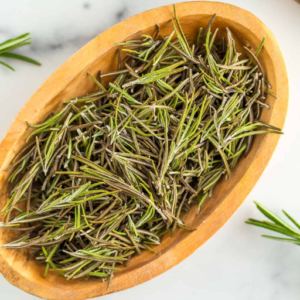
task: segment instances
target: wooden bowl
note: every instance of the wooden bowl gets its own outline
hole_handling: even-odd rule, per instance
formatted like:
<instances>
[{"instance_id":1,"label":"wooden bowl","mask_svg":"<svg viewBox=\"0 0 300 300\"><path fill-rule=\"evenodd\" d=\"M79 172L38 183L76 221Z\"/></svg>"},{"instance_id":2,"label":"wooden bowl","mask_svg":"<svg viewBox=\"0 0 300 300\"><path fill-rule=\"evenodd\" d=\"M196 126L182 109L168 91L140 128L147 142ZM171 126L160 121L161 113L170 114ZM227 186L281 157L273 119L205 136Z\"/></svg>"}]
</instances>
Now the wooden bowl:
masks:
<instances>
[{"instance_id":1,"label":"wooden bowl","mask_svg":"<svg viewBox=\"0 0 300 300\"><path fill-rule=\"evenodd\" d=\"M32 260L28 261L26 251L0 249L0 271L9 282L27 292L46 299L85 299L120 291L142 283L166 271L186 258L223 226L241 204L254 186L268 163L279 139L278 135L256 136L251 152L246 159L241 159L230 180L219 183L210 199L206 202L200 215L196 215L196 206L186 215L187 225L199 229L189 233L179 229L173 237L166 236L161 245L156 248L156 254L146 251L132 259L129 266L116 274L110 288L106 291L106 284L97 279L68 281L55 273L49 273L46 280L42 276L45 266L39 266ZM24 122L35 124L42 121L52 112L60 108L63 101L92 91L95 87L91 80L88 80L87 71L95 74L101 69L104 73L116 69L116 50L113 46L117 42L143 34L154 34L156 24L160 24L162 34L167 36L172 30L173 7L169 5L136 15L114 26L91 41L53 73L24 106L10 127L0 146L0 209L4 206L8 196L7 172L4 171L13 157L25 144L25 139L31 131ZM240 49L240 44L258 47L262 38L266 36L266 43L259 57L268 79L273 86L272 91L278 95L279 101L268 95L266 101L271 107L270 111L264 108L261 119L277 127L283 127L288 105L288 82L285 64L277 42L271 31L257 18L249 12L228 4L209 2L189 2L176 5L179 19L185 32L194 38L200 26L205 27L212 15L216 12L217 16L212 27L221 29L220 34L222 35L226 26L231 29ZM9 241L16 235L12 231L0 230L0 245Z\"/></svg>"}]
</instances>

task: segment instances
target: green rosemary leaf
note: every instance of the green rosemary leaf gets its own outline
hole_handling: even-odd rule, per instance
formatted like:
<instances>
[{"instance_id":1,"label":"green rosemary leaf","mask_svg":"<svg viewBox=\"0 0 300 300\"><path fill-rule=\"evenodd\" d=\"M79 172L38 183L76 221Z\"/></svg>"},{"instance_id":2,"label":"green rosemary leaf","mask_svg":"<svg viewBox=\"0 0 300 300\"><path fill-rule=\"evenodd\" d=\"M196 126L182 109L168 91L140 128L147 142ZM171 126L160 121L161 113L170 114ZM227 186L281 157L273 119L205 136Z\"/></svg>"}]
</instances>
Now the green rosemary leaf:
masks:
<instances>
[{"instance_id":1,"label":"green rosemary leaf","mask_svg":"<svg viewBox=\"0 0 300 300\"><path fill-rule=\"evenodd\" d=\"M297 221L296 223L296 220L291 217L287 212L283 210L283 212L294 224L295 225L296 225L298 229L300 229L300 225Z\"/></svg>"},{"instance_id":2,"label":"green rosemary leaf","mask_svg":"<svg viewBox=\"0 0 300 300\"><path fill-rule=\"evenodd\" d=\"M41 65L42 64L37 61L28 57L18 54L12 53L1 53L0 55L1 57L5 57L17 59L25 61L36 65L41 66Z\"/></svg>"},{"instance_id":3,"label":"green rosemary leaf","mask_svg":"<svg viewBox=\"0 0 300 300\"><path fill-rule=\"evenodd\" d=\"M278 237L270 236L266 235L262 235L262 237L263 237L275 240L287 242L294 243L298 245L300 245L300 239L297 240L297 239L280 238Z\"/></svg>"},{"instance_id":4,"label":"green rosemary leaf","mask_svg":"<svg viewBox=\"0 0 300 300\"><path fill-rule=\"evenodd\" d=\"M0 61L0 65L1 64L13 71L15 71L15 69L10 66L2 61Z\"/></svg>"}]
</instances>

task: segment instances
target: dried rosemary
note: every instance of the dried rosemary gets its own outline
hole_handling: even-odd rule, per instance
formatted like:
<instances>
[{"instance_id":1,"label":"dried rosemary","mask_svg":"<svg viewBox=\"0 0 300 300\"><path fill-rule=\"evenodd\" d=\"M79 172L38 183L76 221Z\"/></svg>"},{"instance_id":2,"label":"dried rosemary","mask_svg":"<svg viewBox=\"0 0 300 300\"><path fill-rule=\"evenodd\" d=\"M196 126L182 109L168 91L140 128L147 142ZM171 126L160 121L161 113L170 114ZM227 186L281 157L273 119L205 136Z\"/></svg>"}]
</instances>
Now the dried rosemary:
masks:
<instances>
[{"instance_id":1,"label":"dried rosemary","mask_svg":"<svg viewBox=\"0 0 300 300\"><path fill-rule=\"evenodd\" d=\"M281 133L280 129L259 121L261 109L269 106L264 101L268 92L268 84L257 58L264 42L255 54L243 55L237 51L231 32L227 28L227 41L217 39L218 28L212 34L211 26L214 16L206 29L200 28L197 41L189 41L182 30L175 11L174 32L166 37L159 36L159 26L155 37L144 35L139 39L118 43L128 55L121 64L120 54L118 70L109 74L89 75L98 87L98 91L75 99L67 100L64 109L49 117L44 123L36 125L27 124L34 129L28 140L28 144L11 162L9 180L12 184L11 196L2 212L5 219L0 225L4 229L24 231L25 235L1 247L14 249L26 248L32 251L37 261L46 265L45 276L49 270L55 270L69 279L93 276L100 277L109 283L120 264L128 263L129 258L145 249L155 252L152 247L161 243L162 236L179 228L190 231L181 218L182 213L196 203L199 212L203 203L210 197L214 188L222 176L229 177L239 158L248 154L255 135L269 133ZM111 76L115 79L106 88L100 83L103 76Z\"/></svg>"}]
</instances>

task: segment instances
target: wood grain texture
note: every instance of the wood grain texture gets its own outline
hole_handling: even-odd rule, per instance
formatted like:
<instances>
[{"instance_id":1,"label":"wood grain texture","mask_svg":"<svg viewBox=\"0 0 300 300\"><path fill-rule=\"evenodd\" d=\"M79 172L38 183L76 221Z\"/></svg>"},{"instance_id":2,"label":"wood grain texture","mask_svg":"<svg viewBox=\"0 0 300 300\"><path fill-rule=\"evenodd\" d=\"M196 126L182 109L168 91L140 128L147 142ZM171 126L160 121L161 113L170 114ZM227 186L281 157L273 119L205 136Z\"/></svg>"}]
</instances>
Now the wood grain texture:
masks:
<instances>
[{"instance_id":1,"label":"wood grain texture","mask_svg":"<svg viewBox=\"0 0 300 300\"><path fill-rule=\"evenodd\" d=\"M156 254L146 251L132 259L129 266L116 274L110 288L106 291L106 284L96 279L67 281L59 275L50 272L45 280L42 276L45 267L37 265L34 261L27 261L26 251L0 249L0 271L9 282L27 292L46 299L68 299L77 300L95 297L123 290L144 282L166 271L186 258L223 226L241 204L258 180L270 159L279 139L278 135L257 136L251 151L247 158L240 161L229 180L220 182L210 199L204 204L200 215L196 215L196 206L183 216L189 227L198 227L196 231L188 233L179 229L173 237L167 236L163 238L162 244L156 247ZM13 157L25 144L25 140L31 131L24 122L35 124L42 121L53 111L60 109L64 100L93 91L95 88L92 82L87 76L88 71L95 75L100 69L105 73L116 69L116 52L115 43L146 33L154 34L156 22L161 25L161 35L171 34L172 28L173 7L169 5L141 13L118 24L98 36L80 50L51 75L19 112L0 145L0 209L4 206L7 200L9 188L7 181L8 173L4 171ZM237 7L221 3L209 2L189 2L176 4L178 16L184 30L191 38L195 37L200 26L205 26L213 13L217 14L212 28L220 28L220 35L224 34L226 25L232 30L239 52L242 45L258 47L262 38L266 36L266 44L259 57L268 79L273 86L272 91L278 95L279 101L268 95L266 102L271 106L271 110L263 109L262 120L282 129L286 117L288 102L288 82L286 69L282 55L274 35L260 20L250 13ZM12 239L15 234L7 230L0 230L0 245Z\"/></svg>"}]
</instances>

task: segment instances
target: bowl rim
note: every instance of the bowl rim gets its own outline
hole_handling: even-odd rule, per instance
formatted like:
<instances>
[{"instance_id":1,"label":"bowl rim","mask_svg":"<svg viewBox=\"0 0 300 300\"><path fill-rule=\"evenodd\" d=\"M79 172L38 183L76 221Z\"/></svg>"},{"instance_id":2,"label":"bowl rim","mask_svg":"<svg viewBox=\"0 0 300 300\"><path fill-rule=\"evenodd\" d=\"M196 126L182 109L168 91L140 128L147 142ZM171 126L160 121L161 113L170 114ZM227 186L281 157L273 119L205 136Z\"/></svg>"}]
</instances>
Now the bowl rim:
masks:
<instances>
[{"instance_id":1,"label":"bowl rim","mask_svg":"<svg viewBox=\"0 0 300 300\"><path fill-rule=\"evenodd\" d=\"M278 135L268 135L264 141L264 147L256 155L254 160L241 178L239 183L225 196L222 202L207 218L201 225L202 230L193 231L173 247L147 264L130 271L131 276L126 275L115 278L108 291L99 286L103 283L95 284L95 288L83 289L62 289L55 287L50 287L33 281L23 275L21 271L15 268L12 260L8 261L5 256L7 249L0 249L0 271L7 280L12 284L26 292L45 299L59 299L67 296L76 300L95 297L115 292L129 288L149 280L170 269L190 255L214 234L217 230L221 228L243 202L265 169L275 149L279 139ZM124 40L128 36L152 26L156 23L163 23L171 19L173 8L171 4L145 11L131 17L111 27L92 40L73 55L54 72L41 86L26 103L14 120L0 144L0 178L4 176L3 172L11 158L17 142L24 133L26 129L25 121L32 115L38 115L45 105L58 95L54 91L60 91L72 81L82 69L112 48L116 41ZM272 61L276 61L274 67L275 77L279 77L282 84L278 85L277 93L280 99L274 106L271 118L272 124L282 128L286 117L289 97L287 73L283 57L276 39L270 29L255 16L251 13L236 6L219 2L193 1L176 3L177 13L179 18L191 15L217 13L217 16L231 19L245 27L261 39L266 35L268 43L266 47L272 57ZM52 89L54 83L56 88Z\"/></svg>"}]
</instances>

